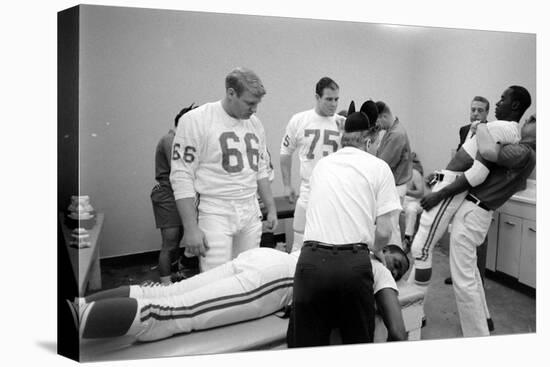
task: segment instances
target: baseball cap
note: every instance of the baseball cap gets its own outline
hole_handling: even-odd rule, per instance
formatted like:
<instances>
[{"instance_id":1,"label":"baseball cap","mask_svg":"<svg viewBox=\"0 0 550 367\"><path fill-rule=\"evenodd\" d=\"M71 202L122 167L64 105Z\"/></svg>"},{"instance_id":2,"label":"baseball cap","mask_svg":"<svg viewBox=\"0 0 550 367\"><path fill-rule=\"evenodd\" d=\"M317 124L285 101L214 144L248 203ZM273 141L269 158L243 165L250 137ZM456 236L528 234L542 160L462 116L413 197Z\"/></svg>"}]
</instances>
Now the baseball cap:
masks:
<instances>
[{"instance_id":1,"label":"baseball cap","mask_svg":"<svg viewBox=\"0 0 550 367\"><path fill-rule=\"evenodd\" d=\"M349 133L353 132L369 130L371 127L375 126L375 123L371 123L368 117L365 113L361 112L354 112L347 117L345 121L344 127L344 131Z\"/></svg>"}]
</instances>

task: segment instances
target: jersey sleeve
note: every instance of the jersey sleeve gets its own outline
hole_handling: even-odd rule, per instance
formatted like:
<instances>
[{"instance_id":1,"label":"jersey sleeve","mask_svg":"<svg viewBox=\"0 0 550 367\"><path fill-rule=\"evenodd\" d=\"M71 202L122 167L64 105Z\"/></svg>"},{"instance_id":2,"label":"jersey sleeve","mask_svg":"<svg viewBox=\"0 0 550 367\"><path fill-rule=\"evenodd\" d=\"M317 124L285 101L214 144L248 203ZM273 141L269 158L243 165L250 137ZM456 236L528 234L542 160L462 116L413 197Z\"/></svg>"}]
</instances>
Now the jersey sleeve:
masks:
<instances>
[{"instance_id":1,"label":"jersey sleeve","mask_svg":"<svg viewBox=\"0 0 550 367\"><path fill-rule=\"evenodd\" d=\"M395 183L394 177L389 167L385 162L381 162L379 173L380 177L379 182L378 189L376 193L376 217L381 216L392 211L402 209L399 197Z\"/></svg>"},{"instance_id":2,"label":"jersey sleeve","mask_svg":"<svg viewBox=\"0 0 550 367\"><path fill-rule=\"evenodd\" d=\"M396 283L392 276L390 271L381 263L377 260L373 259L372 261L373 279L374 279L373 286L374 294L381 290L385 288L390 288L398 291Z\"/></svg>"},{"instance_id":3,"label":"jersey sleeve","mask_svg":"<svg viewBox=\"0 0 550 367\"><path fill-rule=\"evenodd\" d=\"M496 143L503 144L514 144L519 142L520 138L520 133L518 125L516 122L507 121L503 121L498 120L487 123L487 128Z\"/></svg>"},{"instance_id":4,"label":"jersey sleeve","mask_svg":"<svg viewBox=\"0 0 550 367\"><path fill-rule=\"evenodd\" d=\"M181 117L172 146L170 182L174 192L174 196L176 200L186 198L194 198L196 194L194 186L195 174L199 161L202 145L203 133L200 128L201 127L195 113L187 113Z\"/></svg>"},{"instance_id":5,"label":"jersey sleeve","mask_svg":"<svg viewBox=\"0 0 550 367\"><path fill-rule=\"evenodd\" d=\"M282 140L280 150L280 154L292 155L295 150L296 150L297 146L297 139L298 125L296 115L291 118L291 119L287 125L285 133Z\"/></svg>"},{"instance_id":6,"label":"jersey sleeve","mask_svg":"<svg viewBox=\"0 0 550 367\"><path fill-rule=\"evenodd\" d=\"M483 183L488 176L490 172L489 168L487 167L487 163L483 163L481 158L478 153L478 158L475 160L470 168L464 172L465 177L470 185L473 187L475 187Z\"/></svg>"},{"instance_id":7,"label":"jersey sleeve","mask_svg":"<svg viewBox=\"0 0 550 367\"><path fill-rule=\"evenodd\" d=\"M266 145L266 140L265 131L259 119L255 119L255 123L257 124L259 143L258 170L257 181L264 178L269 177L269 170L270 160Z\"/></svg>"}]
</instances>

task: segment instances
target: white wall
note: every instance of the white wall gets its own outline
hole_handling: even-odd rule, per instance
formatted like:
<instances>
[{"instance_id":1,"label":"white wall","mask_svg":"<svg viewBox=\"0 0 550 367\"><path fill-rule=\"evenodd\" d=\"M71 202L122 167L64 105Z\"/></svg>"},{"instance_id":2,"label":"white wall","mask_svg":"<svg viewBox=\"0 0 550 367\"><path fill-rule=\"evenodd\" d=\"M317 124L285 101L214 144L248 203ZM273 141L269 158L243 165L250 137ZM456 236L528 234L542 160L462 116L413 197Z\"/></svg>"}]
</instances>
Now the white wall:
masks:
<instances>
[{"instance_id":1,"label":"white wall","mask_svg":"<svg viewBox=\"0 0 550 367\"><path fill-rule=\"evenodd\" d=\"M273 188L275 195L282 194L278 148L287 122L292 114L312 107L314 102L314 85L321 76L329 75L341 85L341 109L346 109L351 99L359 103L368 98L385 100L404 123L409 132L413 149L418 151L428 169L439 167L448 160L450 149L458 142L458 127L468 119L469 102L474 94L483 94L493 102L507 85L516 83L526 86L535 97L535 36L487 32L463 31L413 27L395 27L358 23L123 8L81 6L80 129L81 193L90 195L95 208L106 215L101 252L103 257L160 249L160 236L155 228L149 194L154 181L154 152L157 141L173 125L173 118L179 109L193 101L200 104L222 98L224 91L224 77L234 66L245 66L257 71L268 91L259 108L258 115L264 124L277 175ZM297 186L298 165L295 159L293 178Z\"/></svg>"},{"instance_id":2,"label":"white wall","mask_svg":"<svg viewBox=\"0 0 550 367\"><path fill-rule=\"evenodd\" d=\"M412 145L419 155L428 171L445 167L450 157L451 149L456 148L459 141L458 130L463 125L469 123L469 109L472 98L477 95L486 97L490 103L489 121L496 119L494 113L495 105L504 90L510 85L522 85L531 93L532 105L525 113L524 118L536 111L536 93L535 36L531 34L473 31L464 31L453 29L444 29L425 37L430 42L420 42L417 48L414 90L410 93L413 105L414 126L408 125Z\"/></svg>"}]
</instances>

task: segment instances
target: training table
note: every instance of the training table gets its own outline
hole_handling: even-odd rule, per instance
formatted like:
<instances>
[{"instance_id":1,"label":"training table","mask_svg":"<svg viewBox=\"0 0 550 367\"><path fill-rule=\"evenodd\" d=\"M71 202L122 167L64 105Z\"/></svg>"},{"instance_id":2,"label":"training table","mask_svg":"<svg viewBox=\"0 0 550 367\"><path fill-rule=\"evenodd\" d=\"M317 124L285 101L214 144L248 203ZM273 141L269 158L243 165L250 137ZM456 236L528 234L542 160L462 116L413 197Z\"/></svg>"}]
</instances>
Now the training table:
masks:
<instances>
[{"instance_id":1,"label":"training table","mask_svg":"<svg viewBox=\"0 0 550 367\"><path fill-rule=\"evenodd\" d=\"M80 340L80 362L165 357L227 353L257 350L269 350L286 349L286 335L288 320L273 314L261 318L205 330L191 332L152 342L137 342L134 337L127 336L115 338L92 340ZM399 298L406 329L408 333L408 340L420 340L423 312L424 294L417 288L402 280L397 283L399 290ZM295 203L289 203L287 197L281 196L274 198L279 219L293 218ZM387 332L381 317L377 314L375 322L375 329L374 342L383 342L387 341ZM341 344L338 333L334 331L331 337L331 344ZM266 210L262 207L262 214L266 217Z\"/></svg>"},{"instance_id":2,"label":"training table","mask_svg":"<svg viewBox=\"0 0 550 367\"><path fill-rule=\"evenodd\" d=\"M214 354L258 350L271 350L286 349L286 332L288 324L288 320L273 314L262 318L200 331L195 331L152 342L136 342L135 338L127 336L115 338L91 340L82 340L80 344L80 362L181 356ZM398 282L399 298L406 329L408 333L408 340L420 340L420 332L422 324L424 294L415 287L403 281ZM384 342L387 338L387 332L381 317L377 314L375 322L375 329L374 342ZM337 333L333 333L331 344L341 344Z\"/></svg>"}]
</instances>

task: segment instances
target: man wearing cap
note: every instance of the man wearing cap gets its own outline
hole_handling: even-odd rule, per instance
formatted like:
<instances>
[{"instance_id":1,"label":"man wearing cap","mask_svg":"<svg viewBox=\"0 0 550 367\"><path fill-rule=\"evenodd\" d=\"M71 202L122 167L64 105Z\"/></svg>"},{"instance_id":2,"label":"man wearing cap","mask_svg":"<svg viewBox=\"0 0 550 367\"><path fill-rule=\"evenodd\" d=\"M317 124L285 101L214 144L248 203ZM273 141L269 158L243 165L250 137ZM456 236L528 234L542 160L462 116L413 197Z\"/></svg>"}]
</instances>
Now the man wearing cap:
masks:
<instances>
[{"instance_id":1,"label":"man wearing cap","mask_svg":"<svg viewBox=\"0 0 550 367\"><path fill-rule=\"evenodd\" d=\"M339 328L344 344L372 342L374 326L374 302L372 266L369 256L369 248L384 262L381 250L390 238L392 224L391 218L401 207L391 170L386 162L374 156L373 143L379 135L379 129L376 124L377 112L375 102L369 101L361 107L362 112L355 112L352 104L345 124L341 141L342 149L321 159L313 169L310 180L310 198L306 212L306 222L303 247L297 263L294 280L292 309L287 336L288 347L301 347L327 345L332 328Z\"/></svg>"},{"instance_id":2,"label":"man wearing cap","mask_svg":"<svg viewBox=\"0 0 550 367\"><path fill-rule=\"evenodd\" d=\"M412 178L412 161L410 145L408 136L398 117L394 116L388 105L382 101L378 101L376 104L378 112L378 123L382 129L386 131L380 142L376 156L388 163L392 171L395 181L400 199L402 204L407 191L407 184ZM402 246L401 235L399 224L399 215L397 214L393 219L392 235L390 239L390 243Z\"/></svg>"}]
</instances>

